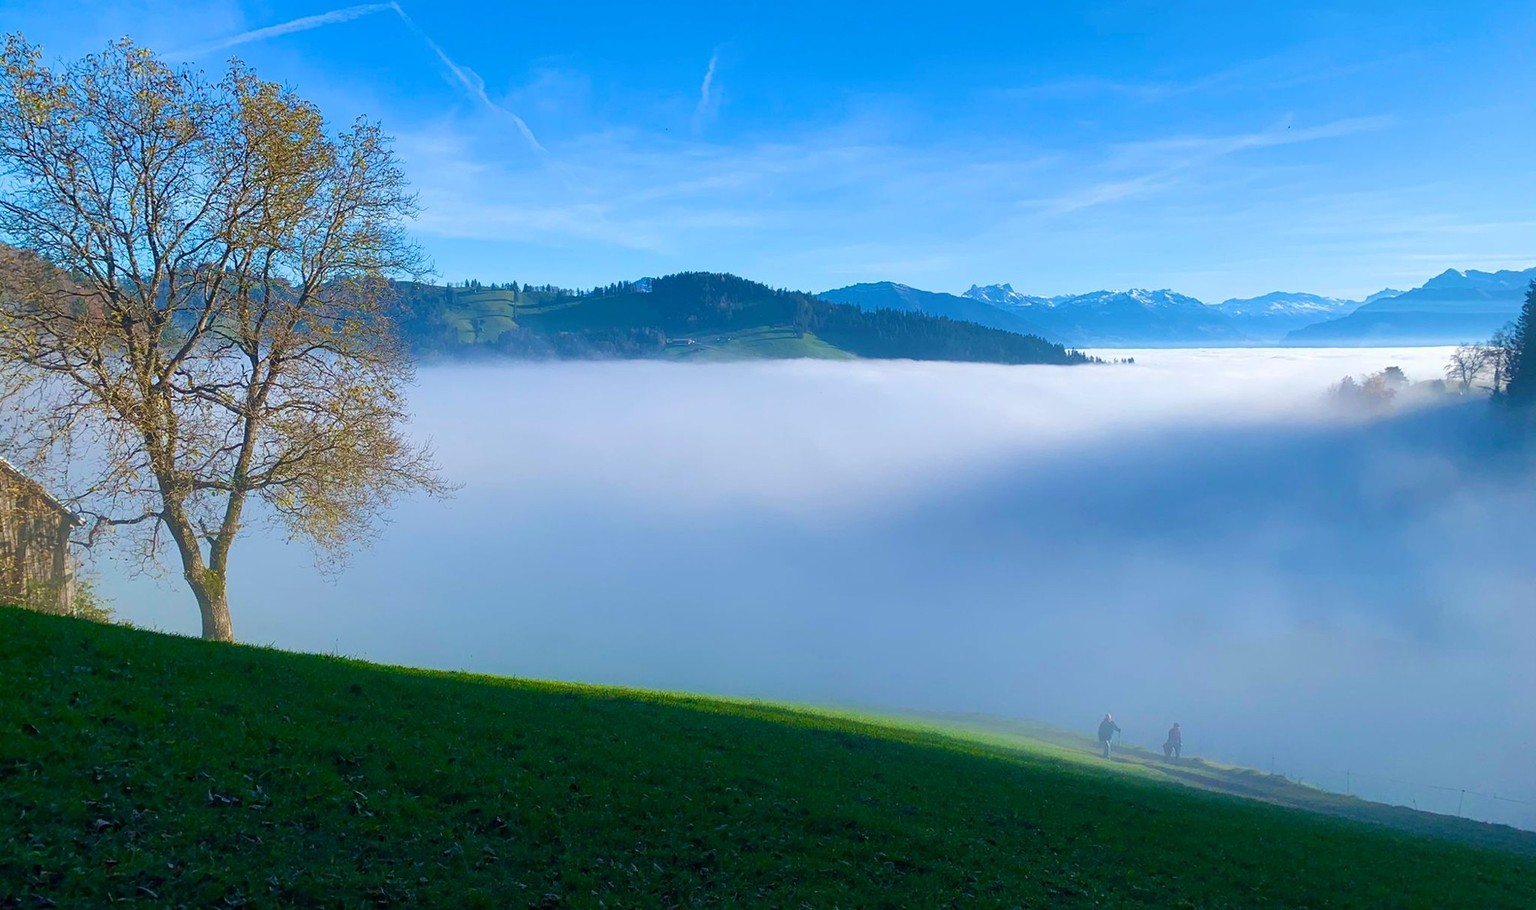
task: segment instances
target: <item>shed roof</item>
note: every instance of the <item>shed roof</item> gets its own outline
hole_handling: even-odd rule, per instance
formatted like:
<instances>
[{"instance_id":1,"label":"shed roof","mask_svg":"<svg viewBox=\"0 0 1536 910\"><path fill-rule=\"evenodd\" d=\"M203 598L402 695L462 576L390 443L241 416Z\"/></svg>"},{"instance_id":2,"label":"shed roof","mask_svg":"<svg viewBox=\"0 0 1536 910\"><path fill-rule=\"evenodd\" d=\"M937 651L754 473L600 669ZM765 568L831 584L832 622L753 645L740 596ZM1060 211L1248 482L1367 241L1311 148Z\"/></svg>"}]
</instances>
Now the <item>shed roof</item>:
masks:
<instances>
[{"instance_id":1,"label":"shed roof","mask_svg":"<svg viewBox=\"0 0 1536 910\"><path fill-rule=\"evenodd\" d=\"M5 458L0 455L0 472L8 473L29 487L36 493L51 507L66 516L71 525L78 526L85 523L75 513L50 493L41 484L29 477Z\"/></svg>"}]
</instances>

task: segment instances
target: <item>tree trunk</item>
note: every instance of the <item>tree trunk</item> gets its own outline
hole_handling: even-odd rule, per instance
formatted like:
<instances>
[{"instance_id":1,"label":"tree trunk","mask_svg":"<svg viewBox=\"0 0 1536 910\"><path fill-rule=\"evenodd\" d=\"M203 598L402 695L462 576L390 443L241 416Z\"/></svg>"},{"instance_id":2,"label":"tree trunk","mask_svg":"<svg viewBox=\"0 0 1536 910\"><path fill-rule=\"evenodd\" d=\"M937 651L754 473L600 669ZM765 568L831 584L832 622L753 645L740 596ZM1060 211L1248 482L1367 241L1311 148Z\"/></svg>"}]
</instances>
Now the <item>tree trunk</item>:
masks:
<instances>
[{"instance_id":1,"label":"tree trunk","mask_svg":"<svg viewBox=\"0 0 1536 910\"><path fill-rule=\"evenodd\" d=\"M202 623L202 637L206 640L233 642L234 638L227 597L227 562L222 559L210 567L204 559L198 538L180 502L166 496L162 520L176 545L182 561L183 575L199 606Z\"/></svg>"},{"instance_id":2,"label":"tree trunk","mask_svg":"<svg viewBox=\"0 0 1536 910\"><path fill-rule=\"evenodd\" d=\"M189 576L188 581L199 605L202 622L202 639L212 641L234 642L234 638L225 584L222 576L216 576L211 570L203 570L204 579L195 579Z\"/></svg>"}]
</instances>

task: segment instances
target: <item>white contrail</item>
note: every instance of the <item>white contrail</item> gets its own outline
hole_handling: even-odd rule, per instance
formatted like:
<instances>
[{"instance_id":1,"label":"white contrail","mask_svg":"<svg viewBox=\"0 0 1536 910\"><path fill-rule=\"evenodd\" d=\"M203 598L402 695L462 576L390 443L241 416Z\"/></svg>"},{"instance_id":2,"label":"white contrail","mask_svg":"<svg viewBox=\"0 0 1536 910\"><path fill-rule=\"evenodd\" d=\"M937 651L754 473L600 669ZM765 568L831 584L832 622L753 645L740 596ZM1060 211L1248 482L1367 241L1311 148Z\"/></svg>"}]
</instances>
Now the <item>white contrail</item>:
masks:
<instances>
[{"instance_id":1,"label":"white contrail","mask_svg":"<svg viewBox=\"0 0 1536 910\"><path fill-rule=\"evenodd\" d=\"M546 151L524 120L515 113L493 101L488 95L484 81L477 73L454 62L438 44L408 16L398 3L388 4L435 54L465 90L491 109L510 118L523 136L535 150L542 152Z\"/></svg>"},{"instance_id":2,"label":"white contrail","mask_svg":"<svg viewBox=\"0 0 1536 910\"><path fill-rule=\"evenodd\" d=\"M524 120L513 112L493 101L487 93L483 79L475 72L454 62L439 45L418 26L397 2L386 2L357 5L293 20L276 25L252 30L224 38L174 56L196 56L243 44L348 21L377 13L392 11L433 51L463 89L487 107L511 119L519 131L534 149L540 152L546 151ZM707 96L710 77L706 77L705 92ZM714 63L712 59L709 72L712 77Z\"/></svg>"},{"instance_id":3,"label":"white contrail","mask_svg":"<svg viewBox=\"0 0 1536 910\"><path fill-rule=\"evenodd\" d=\"M710 109L712 85L718 62L718 51L711 55L700 89L700 95L694 115L694 123L696 130L704 117L708 114Z\"/></svg>"},{"instance_id":4,"label":"white contrail","mask_svg":"<svg viewBox=\"0 0 1536 910\"><path fill-rule=\"evenodd\" d=\"M718 52L711 55L700 89L700 97L697 110L701 112L709 107L712 85L718 63Z\"/></svg>"},{"instance_id":5,"label":"white contrail","mask_svg":"<svg viewBox=\"0 0 1536 910\"><path fill-rule=\"evenodd\" d=\"M395 2L363 4L305 17L276 25L252 30L212 42L181 53L189 56L196 56L247 43L352 20L376 13L400 9Z\"/></svg>"}]
</instances>

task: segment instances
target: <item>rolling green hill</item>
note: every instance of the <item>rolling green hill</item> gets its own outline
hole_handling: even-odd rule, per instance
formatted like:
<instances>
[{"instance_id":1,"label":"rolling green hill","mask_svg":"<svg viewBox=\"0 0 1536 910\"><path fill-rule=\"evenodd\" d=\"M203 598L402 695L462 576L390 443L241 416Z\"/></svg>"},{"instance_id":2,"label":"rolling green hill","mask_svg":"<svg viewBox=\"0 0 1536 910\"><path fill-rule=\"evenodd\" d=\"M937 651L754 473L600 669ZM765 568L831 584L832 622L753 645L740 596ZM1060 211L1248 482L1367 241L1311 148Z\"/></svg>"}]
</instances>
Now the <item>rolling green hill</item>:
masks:
<instances>
[{"instance_id":1,"label":"rolling green hill","mask_svg":"<svg viewBox=\"0 0 1536 910\"><path fill-rule=\"evenodd\" d=\"M856 357L970 361L1016 364L1067 364L1091 362L1091 358L1041 338L915 312L867 311L800 293L774 289L730 275L687 273L637 283L611 286L581 293L556 289L454 287L401 283L397 316L412 347L424 357L494 356L533 359L661 358L703 360L782 358L843 358Z\"/></svg>"},{"instance_id":2,"label":"rolling green hill","mask_svg":"<svg viewBox=\"0 0 1536 910\"><path fill-rule=\"evenodd\" d=\"M1536 861L1515 832L1462 822L1463 829L1503 832L1517 850L1500 850L1312 814L1160 782L1146 767L1092 760L1084 742L1034 743L995 731L983 738L761 704L409 670L186 639L7 609L0 613L0 907L265 907L1023 907L1528 907L1536 905Z\"/></svg>"}]
</instances>

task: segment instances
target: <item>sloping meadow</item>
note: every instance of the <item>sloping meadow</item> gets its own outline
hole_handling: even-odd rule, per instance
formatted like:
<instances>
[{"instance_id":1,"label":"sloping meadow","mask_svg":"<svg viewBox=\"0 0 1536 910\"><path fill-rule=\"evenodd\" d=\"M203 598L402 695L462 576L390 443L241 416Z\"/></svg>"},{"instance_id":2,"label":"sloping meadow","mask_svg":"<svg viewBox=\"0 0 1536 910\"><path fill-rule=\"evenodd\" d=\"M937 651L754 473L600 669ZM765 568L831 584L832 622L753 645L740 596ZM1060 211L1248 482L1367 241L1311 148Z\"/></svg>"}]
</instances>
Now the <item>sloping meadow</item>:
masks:
<instances>
[{"instance_id":1,"label":"sloping meadow","mask_svg":"<svg viewBox=\"0 0 1536 910\"><path fill-rule=\"evenodd\" d=\"M247 540L231 571L236 627L243 639L406 664L891 710L980 711L1090 729L1107 710L1120 720L1126 741L1156 748L1172 721L1182 722L1187 751L1401 804L1536 828L1536 799L1525 758L1536 745L1529 703L1536 695L1536 569L1527 557L1536 511L1531 455L1483 402L1408 394L1383 411L1339 410L1323 393L1339 377L1399 365L1413 380L1439 377L1446 350L1110 352L1136 364L1069 368L900 363L563 364L426 369L413 399L418 433L433 440L448 475L465 485L454 501L404 503L374 546L333 579L316 575L305 553L271 538ZM193 609L176 588L120 579L109 565L105 586L131 621L188 629Z\"/></svg>"},{"instance_id":2,"label":"sloping meadow","mask_svg":"<svg viewBox=\"0 0 1536 910\"><path fill-rule=\"evenodd\" d=\"M430 907L765 906L1528 907L1536 893L1536 863L1530 855L1473 847L1155 783L1032 750L1002 750L897 728L761 705L419 672L182 639L0 608L0 672L27 683L0 693L0 906L315 906Z\"/></svg>"}]
</instances>

